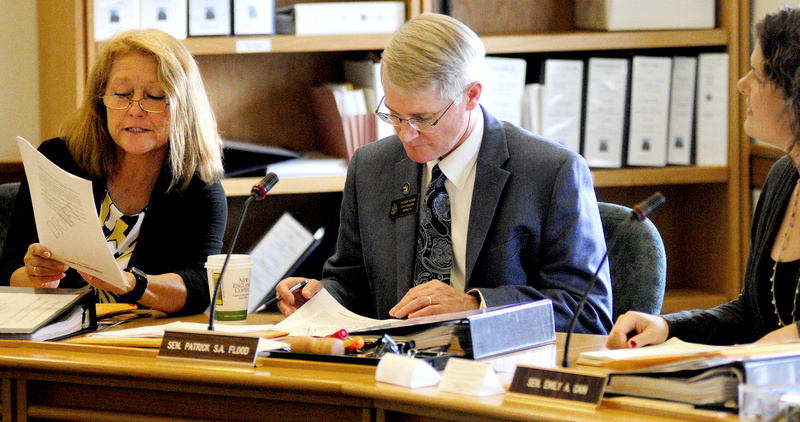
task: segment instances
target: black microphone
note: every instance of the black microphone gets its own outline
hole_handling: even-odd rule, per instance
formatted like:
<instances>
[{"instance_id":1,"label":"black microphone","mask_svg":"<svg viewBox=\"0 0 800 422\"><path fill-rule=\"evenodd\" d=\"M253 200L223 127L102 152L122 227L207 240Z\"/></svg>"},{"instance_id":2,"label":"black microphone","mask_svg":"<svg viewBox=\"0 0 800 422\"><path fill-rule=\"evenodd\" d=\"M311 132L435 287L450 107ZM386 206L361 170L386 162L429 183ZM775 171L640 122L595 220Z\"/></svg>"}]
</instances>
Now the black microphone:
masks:
<instances>
[{"instance_id":1,"label":"black microphone","mask_svg":"<svg viewBox=\"0 0 800 422\"><path fill-rule=\"evenodd\" d=\"M260 180L251 190L251 196L257 201L263 200L266 196L268 191L279 181L278 176L274 173L268 173L265 177Z\"/></svg>"},{"instance_id":2,"label":"black microphone","mask_svg":"<svg viewBox=\"0 0 800 422\"><path fill-rule=\"evenodd\" d=\"M582 311L589 294L593 288L600 270L607 259L609 250L614 246L623 226L633 221L642 222L666 202L665 197L659 192L657 192L644 201L634 206L632 210L629 218L618 225L611 239L607 244L607 248L582 297L570 321L566 335L562 364L563 367L569 368L568 352L572 333L577 322L579 316Z\"/></svg>"},{"instance_id":3,"label":"black microphone","mask_svg":"<svg viewBox=\"0 0 800 422\"><path fill-rule=\"evenodd\" d=\"M240 220L234 235L228 252L222 267L220 273L211 301L210 313L208 329L210 331L214 330L213 324L214 320L217 300L225 271L239 234L247 211L250 204L253 200L259 201L265 199L267 192L279 181L278 176L274 173L270 172L253 187L250 195L247 199L240 217Z\"/></svg>"}]
</instances>

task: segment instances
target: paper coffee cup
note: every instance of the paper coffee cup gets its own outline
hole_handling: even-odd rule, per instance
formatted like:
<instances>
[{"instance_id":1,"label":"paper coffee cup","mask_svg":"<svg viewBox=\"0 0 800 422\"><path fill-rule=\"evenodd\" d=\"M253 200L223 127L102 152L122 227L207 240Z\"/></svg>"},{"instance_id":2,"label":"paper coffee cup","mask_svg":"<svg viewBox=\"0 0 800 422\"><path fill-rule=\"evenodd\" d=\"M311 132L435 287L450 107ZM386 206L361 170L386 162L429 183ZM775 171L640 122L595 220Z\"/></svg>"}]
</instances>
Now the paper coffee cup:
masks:
<instances>
[{"instance_id":1,"label":"paper coffee cup","mask_svg":"<svg viewBox=\"0 0 800 422\"><path fill-rule=\"evenodd\" d=\"M226 267L216 304L214 320L224 323L244 323L246 319L249 297L250 279L252 264L250 256L245 254L232 254ZM226 256L225 254L209 256L205 265L208 274L210 296L212 300Z\"/></svg>"}]
</instances>

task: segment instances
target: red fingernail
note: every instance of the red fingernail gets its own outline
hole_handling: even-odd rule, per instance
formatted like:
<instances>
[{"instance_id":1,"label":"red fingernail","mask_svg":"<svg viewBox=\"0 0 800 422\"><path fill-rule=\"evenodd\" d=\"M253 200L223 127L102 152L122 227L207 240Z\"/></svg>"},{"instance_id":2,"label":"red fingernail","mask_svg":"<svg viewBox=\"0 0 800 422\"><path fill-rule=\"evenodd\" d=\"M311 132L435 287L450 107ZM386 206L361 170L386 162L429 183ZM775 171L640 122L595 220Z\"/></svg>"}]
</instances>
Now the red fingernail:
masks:
<instances>
[{"instance_id":1,"label":"red fingernail","mask_svg":"<svg viewBox=\"0 0 800 422\"><path fill-rule=\"evenodd\" d=\"M630 347L632 348L636 348L637 346L636 342L631 340L629 343L630 343Z\"/></svg>"}]
</instances>

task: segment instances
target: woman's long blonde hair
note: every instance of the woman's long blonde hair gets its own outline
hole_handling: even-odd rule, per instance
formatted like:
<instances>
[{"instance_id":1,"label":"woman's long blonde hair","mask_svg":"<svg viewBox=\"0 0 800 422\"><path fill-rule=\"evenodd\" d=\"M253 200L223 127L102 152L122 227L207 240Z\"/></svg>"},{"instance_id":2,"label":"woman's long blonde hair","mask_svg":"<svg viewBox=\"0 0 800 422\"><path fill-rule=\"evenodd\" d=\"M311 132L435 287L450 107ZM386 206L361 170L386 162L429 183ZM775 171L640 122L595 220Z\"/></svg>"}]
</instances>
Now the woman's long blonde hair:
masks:
<instances>
[{"instance_id":1,"label":"woman's long blonde hair","mask_svg":"<svg viewBox=\"0 0 800 422\"><path fill-rule=\"evenodd\" d=\"M165 90L169 105L169 149L167 163L173 176L168 189L183 190L188 186L194 174L207 183L217 180L223 175L222 154L222 143L215 118L196 62L184 45L173 37L157 29L123 31L103 44L88 78L82 105L65 122L62 128L69 149L79 166L94 177L109 177L115 174L117 167L116 145L110 135L107 126L107 111L102 101L114 61L118 58L131 53L143 54L154 59L157 65L159 81Z\"/></svg>"}]
</instances>

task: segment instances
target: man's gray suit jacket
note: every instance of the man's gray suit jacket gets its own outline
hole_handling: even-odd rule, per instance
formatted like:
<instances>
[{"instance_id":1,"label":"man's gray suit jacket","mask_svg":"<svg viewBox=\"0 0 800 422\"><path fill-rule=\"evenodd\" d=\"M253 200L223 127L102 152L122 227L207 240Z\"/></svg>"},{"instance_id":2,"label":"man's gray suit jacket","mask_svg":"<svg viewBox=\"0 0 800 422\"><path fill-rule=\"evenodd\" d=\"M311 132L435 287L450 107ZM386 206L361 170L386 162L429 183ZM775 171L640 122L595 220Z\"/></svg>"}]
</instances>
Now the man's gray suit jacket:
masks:
<instances>
[{"instance_id":1,"label":"man's gray suit jacket","mask_svg":"<svg viewBox=\"0 0 800 422\"><path fill-rule=\"evenodd\" d=\"M581 297L600 262L605 249L604 236L589 168L581 156L555 143L534 135L509 123L499 121L482 109L484 114L484 134L479 152L469 222L466 256L466 290L479 289L488 307L545 299L553 300L556 331L565 331ZM393 201L420 194L422 166L408 158L398 137L394 135L357 149L350 162L343 194L337 250L324 266L321 282L331 294L347 308L363 316L385 319L390 317L388 312L413 285L418 213L390 218ZM608 266L604 264L576 326L576 332L606 334L611 327L611 290Z\"/></svg>"}]
</instances>

